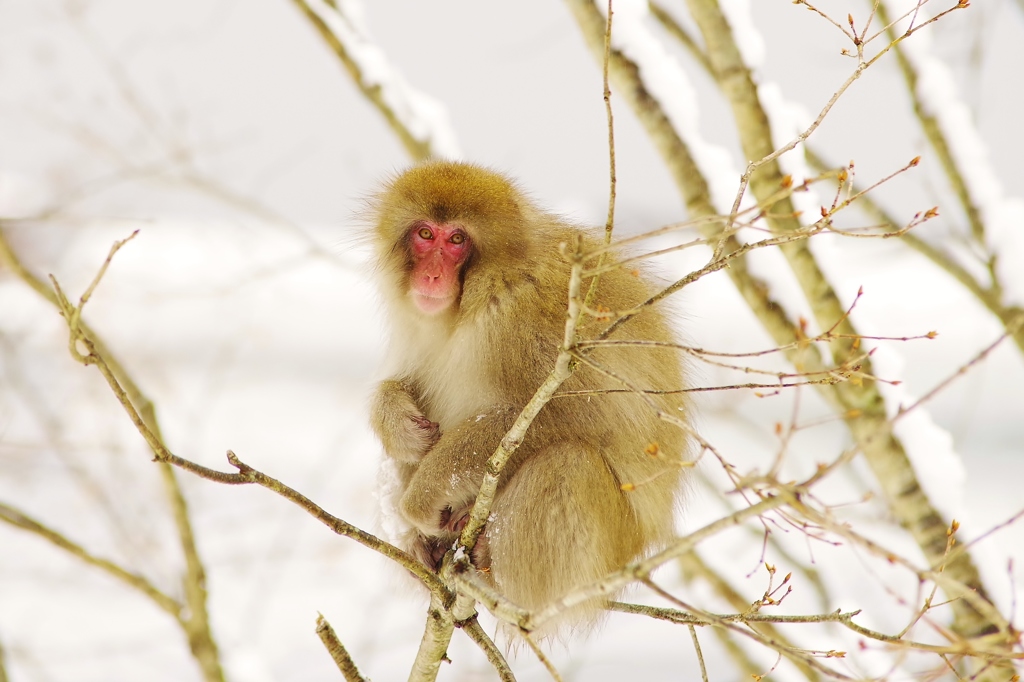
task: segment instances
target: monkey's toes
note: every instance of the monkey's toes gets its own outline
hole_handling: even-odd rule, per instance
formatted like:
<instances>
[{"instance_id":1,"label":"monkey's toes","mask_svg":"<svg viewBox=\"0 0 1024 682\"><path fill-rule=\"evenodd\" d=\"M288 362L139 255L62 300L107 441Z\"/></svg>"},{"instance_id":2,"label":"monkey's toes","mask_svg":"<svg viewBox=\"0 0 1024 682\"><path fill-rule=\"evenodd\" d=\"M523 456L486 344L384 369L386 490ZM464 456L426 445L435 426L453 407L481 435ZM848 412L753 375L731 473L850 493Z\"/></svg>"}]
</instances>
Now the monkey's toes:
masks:
<instances>
[{"instance_id":1,"label":"monkey's toes","mask_svg":"<svg viewBox=\"0 0 1024 682\"><path fill-rule=\"evenodd\" d=\"M480 535L471 553L471 560L473 565L479 570L485 572L490 572L491 560L489 548L489 540L487 535L485 526L484 530Z\"/></svg>"},{"instance_id":2,"label":"monkey's toes","mask_svg":"<svg viewBox=\"0 0 1024 682\"><path fill-rule=\"evenodd\" d=\"M450 507L446 507L441 510L439 520L439 529L450 530L449 526L450 526L452 517L454 512Z\"/></svg>"}]
</instances>

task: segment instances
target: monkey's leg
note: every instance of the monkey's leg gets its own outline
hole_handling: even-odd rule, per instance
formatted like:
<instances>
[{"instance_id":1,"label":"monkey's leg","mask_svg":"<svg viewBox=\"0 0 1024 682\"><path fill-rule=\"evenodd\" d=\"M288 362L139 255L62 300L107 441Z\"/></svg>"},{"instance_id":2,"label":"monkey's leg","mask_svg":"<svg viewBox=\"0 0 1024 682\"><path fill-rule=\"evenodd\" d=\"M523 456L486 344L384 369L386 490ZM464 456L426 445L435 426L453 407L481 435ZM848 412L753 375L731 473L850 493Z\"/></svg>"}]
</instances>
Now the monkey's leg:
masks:
<instances>
[{"instance_id":1,"label":"monkey's leg","mask_svg":"<svg viewBox=\"0 0 1024 682\"><path fill-rule=\"evenodd\" d=\"M645 544L639 525L620 485L600 455L580 445L555 444L537 453L522 465L496 499L491 519L486 527L491 575L497 587L515 603L530 609L542 607L573 589L596 580L621 567L641 552ZM567 622L590 620L600 603L593 603L567 615Z\"/></svg>"},{"instance_id":2,"label":"monkey's leg","mask_svg":"<svg viewBox=\"0 0 1024 682\"><path fill-rule=\"evenodd\" d=\"M419 463L400 501L399 510L405 520L429 537L442 533L459 534L457 526L475 500L484 476L487 461L518 414L518 408L506 407L494 407L487 412L466 420L453 428L447 429ZM510 477L517 469L518 462L531 452L530 446L524 443L505 469Z\"/></svg>"}]
</instances>

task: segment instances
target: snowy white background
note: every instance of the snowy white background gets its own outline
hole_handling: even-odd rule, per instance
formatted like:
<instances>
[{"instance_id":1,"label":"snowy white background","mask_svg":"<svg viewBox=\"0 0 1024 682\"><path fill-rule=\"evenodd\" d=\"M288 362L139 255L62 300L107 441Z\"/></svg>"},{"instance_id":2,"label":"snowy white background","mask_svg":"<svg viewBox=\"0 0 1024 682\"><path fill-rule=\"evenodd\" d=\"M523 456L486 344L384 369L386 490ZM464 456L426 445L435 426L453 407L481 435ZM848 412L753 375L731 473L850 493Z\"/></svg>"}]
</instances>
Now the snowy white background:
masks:
<instances>
[{"instance_id":1,"label":"snowy white background","mask_svg":"<svg viewBox=\"0 0 1024 682\"><path fill-rule=\"evenodd\" d=\"M0 0L0 217L14 218L61 206L53 221L10 223L6 232L35 273L54 273L75 296L86 286L113 241L141 227L141 234L120 253L86 315L156 404L167 442L175 453L221 469L227 448L361 528L379 528L374 488L379 451L366 426L366 404L383 344L374 295L353 240L361 198L386 174L409 163L397 140L356 89L304 17L287 0L145 1ZM582 221L602 223L606 207L607 149L600 74L566 8L556 3L417 3L377 0L366 7L366 27L407 80L445 106L464 158L509 171L542 203ZM183 476L208 576L214 630L232 680L332 680L339 676L312 631L318 610L330 620L364 672L378 681L405 678L421 632L425 602L396 571L265 490L225 487ZM105 556L116 558L173 592L181 564L155 467L96 371L71 362L60 316L21 283L0 271L0 501L17 506ZM178 628L148 601L28 534L0 525L0 639L12 680L179 680L200 678ZM948 276L898 242L846 240L817 246L839 295L848 300L863 285L858 323L891 337L939 331L938 339L893 345L908 395L923 395L1000 334L1000 325ZM968 535L977 535L1024 507L1024 361L1008 342L927 405L933 421L948 433L963 464L943 457L930 473L937 507L954 511ZM987 149L989 203L1024 196L1020 64L1024 64L1024 11L1010 0L976 0L974 7L934 26L921 59L951 64L956 93L937 86L932 97L956 96L978 128L970 150ZM914 119L892 59L866 73L812 139L835 164L855 160L859 180L869 182L923 154L923 167L881 189L876 196L900 218L937 204L944 217L923 228L951 240L964 222ZM776 83L784 99L815 113L853 68L838 31L788 0L754 0L751 23L762 39L761 81ZM618 614L594 638L555 649L555 661L568 680L693 679L699 672L685 631ZM905 576L889 575L851 550L794 542L789 548L798 562L814 561L833 595L823 603L800 574L786 613L864 608L863 624L896 632L908 619L884 588L913 592ZM621 99L616 108L620 229L633 232L686 218L661 160ZM735 464L762 467L774 453L773 423L790 417L794 394L768 400L733 391L700 399L700 428ZM694 344L727 352L772 346L722 274L690 286L678 302L683 332ZM702 556L752 600L764 591L757 536L738 529L708 546ZM1008 558L1016 555L1016 585L1024 584L1024 528L1019 524L984 541L976 558L1000 607L1012 608ZM731 152L733 169L742 167L727 105L684 52L674 51L697 92L699 135ZM844 430L829 424L803 432L793 445L792 475L836 455L847 442ZM486 662L457 632L443 680L489 679ZM694 529L723 512L715 493L696 485L680 528ZM888 531L874 503L850 514L914 560L920 558L901 535ZM835 629L787 629L800 644L826 649L856 646ZM710 633L700 633L712 679L737 679ZM853 500L874 486L866 469L829 489L835 500ZM678 590L692 602L726 612L698 583ZM545 679L538 665L525 653L513 662L521 680ZM828 1L821 6L839 16L864 16L868 4ZM802 423L827 413L811 393L802 393ZM694 261L682 257L659 264L665 276L681 276ZM849 659L850 673L876 670L870 653ZM1024 252L1000 265L1019 281ZM697 370L700 383L727 380L710 370ZM680 583L669 568L658 576L670 587ZM768 555L785 573L786 558Z\"/></svg>"}]
</instances>

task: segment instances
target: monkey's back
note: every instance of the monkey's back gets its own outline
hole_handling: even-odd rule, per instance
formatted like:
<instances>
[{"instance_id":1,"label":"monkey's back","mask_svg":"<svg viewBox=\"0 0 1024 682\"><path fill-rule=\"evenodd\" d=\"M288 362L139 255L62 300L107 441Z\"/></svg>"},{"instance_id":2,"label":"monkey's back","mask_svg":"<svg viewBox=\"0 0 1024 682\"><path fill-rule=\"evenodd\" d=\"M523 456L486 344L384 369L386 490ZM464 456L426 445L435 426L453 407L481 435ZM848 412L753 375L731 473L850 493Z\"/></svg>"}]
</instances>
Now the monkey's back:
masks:
<instances>
[{"instance_id":1,"label":"monkey's back","mask_svg":"<svg viewBox=\"0 0 1024 682\"><path fill-rule=\"evenodd\" d=\"M666 414L685 424L689 419L689 407L684 392L640 395L630 389L660 392L684 389L684 374L679 350L664 347L636 346L585 347L584 357L559 393L589 392L585 395L556 396L542 411L532 428L546 435L560 430L592 446L601 456L624 491L642 529L644 543L663 539L673 531L672 517L680 491L680 477L690 441L685 430L665 419ZM599 242L592 233L549 218L539 224L523 262L476 280L476 288L464 292L465 313L475 316L492 339L487 348L497 351L484 361L494 383L515 396L516 407L525 405L553 368L564 334L571 264L558 251L575 238L583 238L585 249L597 248ZM582 340L597 337L622 312L639 307L657 291L643 272L631 267L612 269L601 274L592 309L612 313L607 321L584 316L577 336ZM666 315L656 306L647 306L609 335L609 342L676 342ZM523 447L528 454L532 439L528 435ZM591 284L587 277L580 290L585 293Z\"/></svg>"}]
</instances>

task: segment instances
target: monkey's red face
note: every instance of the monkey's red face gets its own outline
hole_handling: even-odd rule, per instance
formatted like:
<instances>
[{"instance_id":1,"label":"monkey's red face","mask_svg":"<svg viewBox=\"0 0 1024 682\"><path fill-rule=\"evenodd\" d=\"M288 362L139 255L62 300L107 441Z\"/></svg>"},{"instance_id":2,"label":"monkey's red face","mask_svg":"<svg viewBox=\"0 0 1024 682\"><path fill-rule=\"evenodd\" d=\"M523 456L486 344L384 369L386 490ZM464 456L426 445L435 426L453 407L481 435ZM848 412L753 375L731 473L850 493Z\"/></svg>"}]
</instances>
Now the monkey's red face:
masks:
<instances>
[{"instance_id":1,"label":"monkey's red face","mask_svg":"<svg viewBox=\"0 0 1024 682\"><path fill-rule=\"evenodd\" d=\"M410 294L418 309L425 314L432 315L448 309L458 298L461 286L460 271L472 251L471 239L462 227L424 221L413 225L409 236L413 263L410 275Z\"/></svg>"}]
</instances>

